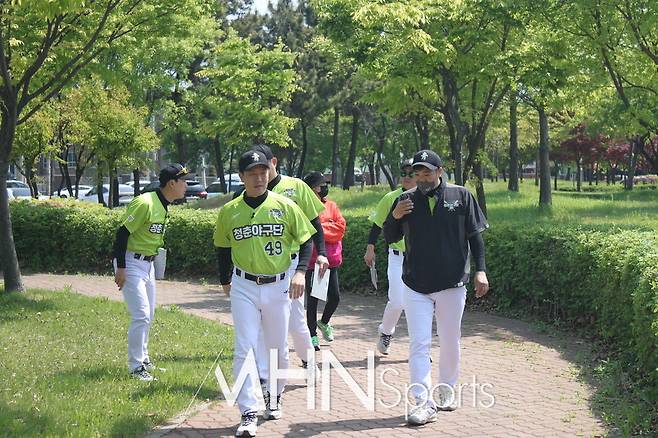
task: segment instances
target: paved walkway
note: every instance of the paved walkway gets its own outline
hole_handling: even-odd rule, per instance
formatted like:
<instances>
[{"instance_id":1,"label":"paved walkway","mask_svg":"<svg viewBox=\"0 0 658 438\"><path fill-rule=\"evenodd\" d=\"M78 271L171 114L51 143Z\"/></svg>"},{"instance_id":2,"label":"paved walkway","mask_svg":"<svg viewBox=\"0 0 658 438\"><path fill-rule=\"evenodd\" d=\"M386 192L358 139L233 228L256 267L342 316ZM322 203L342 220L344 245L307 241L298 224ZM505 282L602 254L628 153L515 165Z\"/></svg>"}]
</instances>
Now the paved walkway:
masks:
<instances>
[{"instance_id":1,"label":"paved walkway","mask_svg":"<svg viewBox=\"0 0 658 438\"><path fill-rule=\"evenodd\" d=\"M284 417L279 421L259 422L258 437L306 437L311 436L399 438L413 436L484 437L549 437L600 436L607 433L602 421L592 412L589 400L593 389L579 379L575 360L588 349L581 341L557 339L541 333L526 323L477 312L466 312L463 324L461 382L463 386L461 408L453 412L440 413L438 422L419 428L409 428L404 421L404 402L396 403L408 380L408 343L406 326L402 318L389 357L375 357L375 410L367 410L349 385L331 370L330 410L322 410L321 383L316 389L316 409L307 408L307 389L302 380L291 380L284 399ZM322 349L331 351L348 371L362 390L367 391L367 352L375 349L377 327L385 304L384 298L344 294L333 321L336 339L332 344L323 343ZM229 303L216 286L184 282L162 281L158 283L158 304L177 304L183 311L231 325ZM237 407L227 407L225 401L216 401L174 425L153 431L149 436L184 437L232 437L239 418ZM57 289L70 285L73 290L83 294L122 299L110 277L51 275L28 275L23 278L27 287ZM438 372L438 347L432 350L434 377ZM291 352L291 363L299 363L296 354Z\"/></svg>"}]
</instances>

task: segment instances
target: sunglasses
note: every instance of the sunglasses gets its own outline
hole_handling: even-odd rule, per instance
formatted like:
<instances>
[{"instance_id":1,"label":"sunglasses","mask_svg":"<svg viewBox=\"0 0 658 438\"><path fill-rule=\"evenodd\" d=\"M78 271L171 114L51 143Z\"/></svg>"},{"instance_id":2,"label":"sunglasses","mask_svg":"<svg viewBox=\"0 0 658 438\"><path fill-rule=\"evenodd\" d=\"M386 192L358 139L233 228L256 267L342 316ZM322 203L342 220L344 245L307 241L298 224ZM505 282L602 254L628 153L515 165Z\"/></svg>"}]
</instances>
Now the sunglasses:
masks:
<instances>
[{"instance_id":1,"label":"sunglasses","mask_svg":"<svg viewBox=\"0 0 658 438\"><path fill-rule=\"evenodd\" d=\"M415 176L415 172L414 171L404 172L406 171L401 171L400 174L401 177L407 177L411 178Z\"/></svg>"}]
</instances>

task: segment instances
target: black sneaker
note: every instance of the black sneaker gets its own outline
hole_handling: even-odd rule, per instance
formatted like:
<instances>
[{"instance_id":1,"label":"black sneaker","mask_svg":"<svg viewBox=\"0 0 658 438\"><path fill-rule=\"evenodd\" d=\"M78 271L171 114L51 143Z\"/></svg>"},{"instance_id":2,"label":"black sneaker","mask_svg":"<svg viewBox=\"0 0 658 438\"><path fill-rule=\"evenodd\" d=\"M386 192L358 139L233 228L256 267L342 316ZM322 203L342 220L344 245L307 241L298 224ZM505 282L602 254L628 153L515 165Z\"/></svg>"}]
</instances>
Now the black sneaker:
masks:
<instances>
[{"instance_id":1,"label":"black sneaker","mask_svg":"<svg viewBox=\"0 0 658 438\"><path fill-rule=\"evenodd\" d=\"M275 400L271 397L269 391L264 397L265 405L265 409L262 417L266 420L276 420L282 418L281 403L281 395L277 395Z\"/></svg>"},{"instance_id":2,"label":"black sneaker","mask_svg":"<svg viewBox=\"0 0 658 438\"><path fill-rule=\"evenodd\" d=\"M241 422L235 433L235 437L255 437L257 429L257 413L254 411L246 411L241 417Z\"/></svg>"},{"instance_id":3,"label":"black sneaker","mask_svg":"<svg viewBox=\"0 0 658 438\"><path fill-rule=\"evenodd\" d=\"M390 344L392 336L393 335L388 335L381 333L380 334L377 346L380 353L384 355L388 355L389 354Z\"/></svg>"},{"instance_id":4,"label":"black sneaker","mask_svg":"<svg viewBox=\"0 0 658 438\"><path fill-rule=\"evenodd\" d=\"M143 364L137 368L130 373L131 377L142 381L152 381L156 380L146 369Z\"/></svg>"},{"instance_id":5,"label":"black sneaker","mask_svg":"<svg viewBox=\"0 0 658 438\"><path fill-rule=\"evenodd\" d=\"M155 369L155 365L149 360L151 359L147 359L143 361L143 365L146 370L148 371L152 371Z\"/></svg>"}]
</instances>

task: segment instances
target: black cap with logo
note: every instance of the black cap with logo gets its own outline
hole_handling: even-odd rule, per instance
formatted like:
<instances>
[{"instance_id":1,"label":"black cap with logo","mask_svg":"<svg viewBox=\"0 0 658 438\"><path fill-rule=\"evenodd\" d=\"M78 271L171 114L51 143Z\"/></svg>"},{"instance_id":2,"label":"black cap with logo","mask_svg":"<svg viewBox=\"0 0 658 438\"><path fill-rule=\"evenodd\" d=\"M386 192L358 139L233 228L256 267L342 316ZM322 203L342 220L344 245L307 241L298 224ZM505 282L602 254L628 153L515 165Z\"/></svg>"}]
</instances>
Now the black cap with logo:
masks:
<instances>
[{"instance_id":1,"label":"black cap with logo","mask_svg":"<svg viewBox=\"0 0 658 438\"><path fill-rule=\"evenodd\" d=\"M238 168L240 173L259 165L265 166L269 168L269 161L266 156L262 151L255 150L251 150L242 154L239 160Z\"/></svg>"},{"instance_id":2,"label":"black cap with logo","mask_svg":"<svg viewBox=\"0 0 658 438\"><path fill-rule=\"evenodd\" d=\"M159 175L159 179L161 187L164 187L168 182L172 180L185 179L189 172L187 168L183 165L178 163L174 163L167 166L160 171Z\"/></svg>"},{"instance_id":3,"label":"black cap with logo","mask_svg":"<svg viewBox=\"0 0 658 438\"><path fill-rule=\"evenodd\" d=\"M261 143L250 148L250 150L255 151L262 152L268 160L270 160L275 157L270 147Z\"/></svg>"},{"instance_id":4,"label":"black cap with logo","mask_svg":"<svg viewBox=\"0 0 658 438\"><path fill-rule=\"evenodd\" d=\"M414 153L412 164L414 167L419 166L423 166L431 170L435 170L442 166L442 161L438 154L433 151L429 150L422 150Z\"/></svg>"}]
</instances>

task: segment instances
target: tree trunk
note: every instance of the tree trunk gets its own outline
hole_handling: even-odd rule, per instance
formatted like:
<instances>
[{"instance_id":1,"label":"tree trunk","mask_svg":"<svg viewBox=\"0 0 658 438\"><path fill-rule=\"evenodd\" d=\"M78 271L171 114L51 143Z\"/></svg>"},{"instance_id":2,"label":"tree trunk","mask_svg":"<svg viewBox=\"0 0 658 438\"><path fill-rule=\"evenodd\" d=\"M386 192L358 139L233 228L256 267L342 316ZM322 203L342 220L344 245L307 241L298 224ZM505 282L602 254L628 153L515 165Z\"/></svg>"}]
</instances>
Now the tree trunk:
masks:
<instances>
[{"instance_id":1,"label":"tree trunk","mask_svg":"<svg viewBox=\"0 0 658 438\"><path fill-rule=\"evenodd\" d=\"M510 163L510 171L508 183L508 191L519 192L519 160L518 137L518 125L517 110L518 102L516 96L513 92L511 95L510 108L510 153L509 157Z\"/></svg>"},{"instance_id":2,"label":"tree trunk","mask_svg":"<svg viewBox=\"0 0 658 438\"><path fill-rule=\"evenodd\" d=\"M111 180L111 184L110 184L112 196L112 203L110 204L112 208L117 207L120 205L119 200L120 195L119 194L118 170L116 169L117 168L113 169L113 176Z\"/></svg>"},{"instance_id":3,"label":"tree trunk","mask_svg":"<svg viewBox=\"0 0 658 438\"><path fill-rule=\"evenodd\" d=\"M331 169L332 173L331 180L331 185L335 187L338 183L339 176L338 174L340 166L339 145L339 128L340 110L337 106L334 109L334 123L333 132Z\"/></svg>"},{"instance_id":4,"label":"tree trunk","mask_svg":"<svg viewBox=\"0 0 658 438\"><path fill-rule=\"evenodd\" d=\"M214 154L217 177L220 182L220 189L223 193L227 193L227 189L224 175L223 164L223 160L219 135L216 135L214 141Z\"/></svg>"},{"instance_id":5,"label":"tree trunk","mask_svg":"<svg viewBox=\"0 0 658 438\"><path fill-rule=\"evenodd\" d=\"M419 135L414 122L410 122L411 128L410 132L411 131L414 141L415 149L413 149L417 152L421 150L420 143Z\"/></svg>"},{"instance_id":6,"label":"tree trunk","mask_svg":"<svg viewBox=\"0 0 658 438\"><path fill-rule=\"evenodd\" d=\"M582 158L583 157L579 157L576 162L577 166L577 177L576 186L577 192L581 192L582 188L583 173Z\"/></svg>"},{"instance_id":7,"label":"tree trunk","mask_svg":"<svg viewBox=\"0 0 658 438\"><path fill-rule=\"evenodd\" d=\"M372 159L368 161L368 172L370 176L370 185L375 185L375 162L374 155Z\"/></svg>"},{"instance_id":8,"label":"tree trunk","mask_svg":"<svg viewBox=\"0 0 658 438\"><path fill-rule=\"evenodd\" d=\"M307 127L305 121L301 118L302 136L302 149L301 153L300 160L297 172L297 178L302 178L304 174L305 161L306 159L308 145L307 140Z\"/></svg>"},{"instance_id":9,"label":"tree trunk","mask_svg":"<svg viewBox=\"0 0 658 438\"><path fill-rule=\"evenodd\" d=\"M540 207L545 206L550 206L552 203L551 184L550 177L549 144L549 134L548 117L543 106L542 105L539 109L540 141L539 150L540 197L539 202Z\"/></svg>"},{"instance_id":10,"label":"tree trunk","mask_svg":"<svg viewBox=\"0 0 658 438\"><path fill-rule=\"evenodd\" d=\"M535 165L534 182L535 186L539 186L540 165L541 159L541 150L542 149L538 148L537 153Z\"/></svg>"},{"instance_id":11,"label":"tree trunk","mask_svg":"<svg viewBox=\"0 0 658 438\"><path fill-rule=\"evenodd\" d=\"M69 147L65 147L64 154L59 156L62 159L63 163L58 161L58 165L60 169L60 171L63 176L63 181L65 184L70 197L74 196L74 191L68 166L68 157ZM78 193L75 193L76 198ZM61 196L61 189L60 194Z\"/></svg>"},{"instance_id":12,"label":"tree trunk","mask_svg":"<svg viewBox=\"0 0 658 438\"><path fill-rule=\"evenodd\" d=\"M459 107L459 91L452 72L442 69L441 72L442 84L441 91L443 92L445 100L445 105L442 111L449 133L451 154L455 164L454 175L455 184L459 185L463 185L465 176L463 173L462 152L464 139L467 130L462 122Z\"/></svg>"},{"instance_id":13,"label":"tree trunk","mask_svg":"<svg viewBox=\"0 0 658 438\"><path fill-rule=\"evenodd\" d=\"M134 197L136 197L140 195L140 170L136 168L137 169L133 169L133 193Z\"/></svg>"},{"instance_id":14,"label":"tree trunk","mask_svg":"<svg viewBox=\"0 0 658 438\"><path fill-rule=\"evenodd\" d=\"M105 206L107 205L104 198L103 189L103 179L102 166L100 162L97 165L97 195L98 203L99 203Z\"/></svg>"},{"instance_id":15,"label":"tree trunk","mask_svg":"<svg viewBox=\"0 0 658 438\"><path fill-rule=\"evenodd\" d=\"M558 171L559 167L557 161L555 161L554 176L554 190L557 191L558 189Z\"/></svg>"},{"instance_id":16,"label":"tree trunk","mask_svg":"<svg viewBox=\"0 0 658 438\"><path fill-rule=\"evenodd\" d=\"M631 139L630 138L629 159L628 169L625 187L626 190L632 190L634 186L634 178L636 170L638 158L638 153L639 149L638 144L640 140L641 136L636 136Z\"/></svg>"},{"instance_id":17,"label":"tree trunk","mask_svg":"<svg viewBox=\"0 0 658 438\"><path fill-rule=\"evenodd\" d=\"M0 125L0 268L3 272L5 292L25 291L23 285L14 242L8 195L6 188L10 157L16 129L17 117L15 96L3 96L4 105L0 106L2 114Z\"/></svg>"},{"instance_id":18,"label":"tree trunk","mask_svg":"<svg viewBox=\"0 0 658 438\"><path fill-rule=\"evenodd\" d=\"M487 217L487 211L486 198L483 183L484 176L483 169L482 165L478 157L474 164L474 171L476 175L476 191L477 201L485 217Z\"/></svg>"},{"instance_id":19,"label":"tree trunk","mask_svg":"<svg viewBox=\"0 0 658 438\"><path fill-rule=\"evenodd\" d=\"M420 143L417 147L417 151L419 150L430 149L429 132L429 125L427 120L424 116L419 114L415 116L415 122L414 124L419 137Z\"/></svg>"},{"instance_id":20,"label":"tree trunk","mask_svg":"<svg viewBox=\"0 0 658 438\"><path fill-rule=\"evenodd\" d=\"M352 130L351 141L347 164L343 181L343 190L348 190L354 183L354 168L356 156L356 151L358 139L359 119L360 118L359 109L355 106L352 111Z\"/></svg>"},{"instance_id":21,"label":"tree trunk","mask_svg":"<svg viewBox=\"0 0 658 438\"><path fill-rule=\"evenodd\" d=\"M385 177L392 191L396 188L395 181L383 162L382 157L386 142L387 133L386 118L381 114L380 121L381 119L382 131L377 133L378 141L378 150L376 153L376 157L378 165Z\"/></svg>"}]
</instances>

